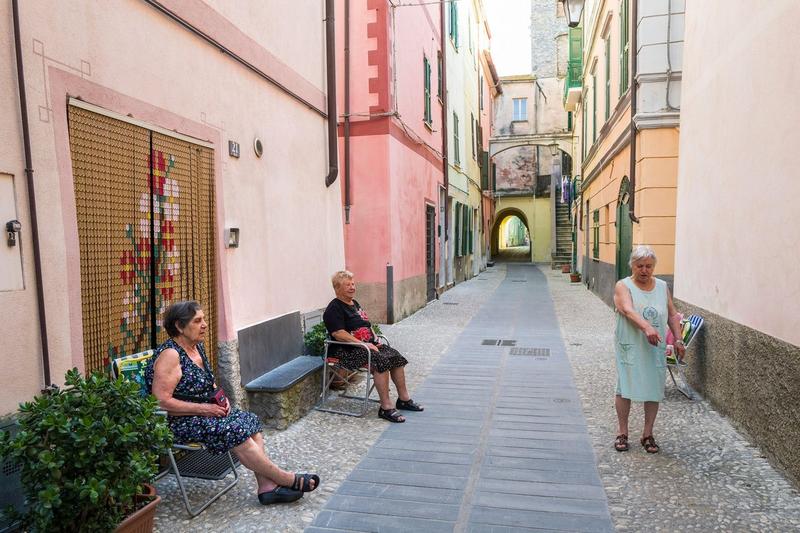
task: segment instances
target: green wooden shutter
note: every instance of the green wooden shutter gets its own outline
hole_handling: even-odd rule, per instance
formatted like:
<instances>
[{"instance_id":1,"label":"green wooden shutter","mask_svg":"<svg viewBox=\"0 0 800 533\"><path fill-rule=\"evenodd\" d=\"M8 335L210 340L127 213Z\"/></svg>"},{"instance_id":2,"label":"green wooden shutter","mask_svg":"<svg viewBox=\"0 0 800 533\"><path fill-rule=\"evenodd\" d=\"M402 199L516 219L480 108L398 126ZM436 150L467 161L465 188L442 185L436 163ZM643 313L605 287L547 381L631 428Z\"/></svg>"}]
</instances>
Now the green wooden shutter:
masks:
<instances>
[{"instance_id":1,"label":"green wooden shutter","mask_svg":"<svg viewBox=\"0 0 800 533\"><path fill-rule=\"evenodd\" d=\"M423 65L424 71L424 121L430 125L432 121L431 104L431 68L428 60L425 56Z\"/></svg>"},{"instance_id":2,"label":"green wooden shutter","mask_svg":"<svg viewBox=\"0 0 800 533\"><path fill-rule=\"evenodd\" d=\"M598 259L599 257L599 223L600 215L599 210L595 209L592 214L593 220L592 236L593 244L593 258Z\"/></svg>"}]
</instances>

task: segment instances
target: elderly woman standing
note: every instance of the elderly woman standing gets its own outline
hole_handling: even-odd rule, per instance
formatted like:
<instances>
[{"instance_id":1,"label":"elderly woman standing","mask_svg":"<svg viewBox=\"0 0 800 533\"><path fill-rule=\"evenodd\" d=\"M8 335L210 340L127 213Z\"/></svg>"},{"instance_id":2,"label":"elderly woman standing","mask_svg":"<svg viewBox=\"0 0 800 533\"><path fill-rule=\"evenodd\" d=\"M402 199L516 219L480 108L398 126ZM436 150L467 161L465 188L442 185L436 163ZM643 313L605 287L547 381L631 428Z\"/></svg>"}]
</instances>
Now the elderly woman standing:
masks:
<instances>
[{"instance_id":1,"label":"elderly woman standing","mask_svg":"<svg viewBox=\"0 0 800 533\"><path fill-rule=\"evenodd\" d=\"M320 479L316 474L294 474L278 468L266 455L260 422L255 414L231 408L227 399L213 400L216 391L214 376L205 353L203 342L208 327L201 306L195 301L180 301L169 306L164 314L163 325L170 338L159 347L145 370L145 383L147 388L159 401L160 406L168 412L168 422L177 442L200 442L211 454L235 453L243 465L254 472L257 483L257 493L260 503L265 505L295 501L319 485Z\"/></svg>"},{"instance_id":2,"label":"elderly woman standing","mask_svg":"<svg viewBox=\"0 0 800 533\"><path fill-rule=\"evenodd\" d=\"M677 339L681 339L680 318L675 308L666 283L652 275L658 258L649 246L638 246L632 252L629 263L632 270L632 275L617 282L614 297L617 316L615 342L618 380L616 389L615 404L619 425L614 447L619 452L628 451L628 423L631 401L644 401L645 421L640 443L648 453L656 453L660 450L653 436L653 428L660 402L664 395L666 369L664 340L668 326ZM682 341L677 341L675 348L679 356L683 357L685 349Z\"/></svg>"},{"instance_id":3,"label":"elderly woman standing","mask_svg":"<svg viewBox=\"0 0 800 533\"><path fill-rule=\"evenodd\" d=\"M376 389L380 399L379 417L395 423L401 423L406 420L397 410L424 411L423 407L417 404L410 398L405 381L404 367L408 362L398 351L384 344L379 343L372 330L372 326L365 312L354 298L355 294L354 275L348 271L338 271L332 277L332 283L336 296L328 305L322 318L331 337L340 342L366 343L372 352L370 360L371 368ZM329 355L340 360L340 364L346 368L353 370L363 367L367 364L367 353L360 347L333 345ZM392 404L389 395L389 380L390 376L398 391L398 397L396 404Z\"/></svg>"}]
</instances>

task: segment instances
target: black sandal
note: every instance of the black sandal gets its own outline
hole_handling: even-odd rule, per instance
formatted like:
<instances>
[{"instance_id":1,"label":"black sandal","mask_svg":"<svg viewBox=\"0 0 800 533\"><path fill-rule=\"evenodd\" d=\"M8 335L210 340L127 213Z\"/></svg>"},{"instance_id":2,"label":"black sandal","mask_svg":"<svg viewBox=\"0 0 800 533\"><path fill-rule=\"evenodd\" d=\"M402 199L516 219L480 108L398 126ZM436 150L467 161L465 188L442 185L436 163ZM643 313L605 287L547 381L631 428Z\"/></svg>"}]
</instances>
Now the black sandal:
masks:
<instances>
[{"instance_id":1,"label":"black sandal","mask_svg":"<svg viewBox=\"0 0 800 533\"><path fill-rule=\"evenodd\" d=\"M402 410L418 412L424 411L424 408L415 402L411 399L404 401L398 398L396 402L396 408Z\"/></svg>"},{"instance_id":2,"label":"black sandal","mask_svg":"<svg viewBox=\"0 0 800 533\"><path fill-rule=\"evenodd\" d=\"M629 450L628 435L624 434L619 434L616 438L614 442L614 447L617 452L624 452Z\"/></svg>"},{"instance_id":3,"label":"black sandal","mask_svg":"<svg viewBox=\"0 0 800 533\"><path fill-rule=\"evenodd\" d=\"M646 437L642 437L640 440L641 445L644 447L646 452L650 454L654 454L660 452L660 447L656 443L652 435Z\"/></svg>"},{"instance_id":4,"label":"black sandal","mask_svg":"<svg viewBox=\"0 0 800 533\"><path fill-rule=\"evenodd\" d=\"M278 503L286 503L293 502L302 498L303 494L301 491L281 486L279 486L272 490L260 493L258 495L259 502L263 505L268 505Z\"/></svg>"},{"instance_id":5,"label":"black sandal","mask_svg":"<svg viewBox=\"0 0 800 533\"><path fill-rule=\"evenodd\" d=\"M294 479L291 489L292 490L303 492L310 492L316 489L320 483L319 475L307 473L303 474L296 473ZM309 488L312 480L314 484L313 488Z\"/></svg>"},{"instance_id":6,"label":"black sandal","mask_svg":"<svg viewBox=\"0 0 800 533\"><path fill-rule=\"evenodd\" d=\"M395 423L401 423L405 422L404 417L399 413L397 409L387 409L379 408L378 417L389 421Z\"/></svg>"}]
</instances>

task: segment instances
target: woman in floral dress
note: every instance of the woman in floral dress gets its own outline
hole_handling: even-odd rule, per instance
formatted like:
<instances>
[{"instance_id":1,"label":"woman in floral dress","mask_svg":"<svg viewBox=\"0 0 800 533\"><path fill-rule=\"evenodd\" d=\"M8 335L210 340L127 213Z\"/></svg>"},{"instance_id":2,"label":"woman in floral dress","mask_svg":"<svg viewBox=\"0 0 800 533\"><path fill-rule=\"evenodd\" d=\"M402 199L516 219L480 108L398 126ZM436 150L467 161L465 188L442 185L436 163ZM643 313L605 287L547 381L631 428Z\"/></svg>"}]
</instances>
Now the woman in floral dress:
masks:
<instances>
[{"instance_id":1,"label":"woman in floral dress","mask_svg":"<svg viewBox=\"0 0 800 533\"><path fill-rule=\"evenodd\" d=\"M354 275L348 271L338 271L332 277L332 283L336 296L328 305L323 316L323 321L331 337L340 342L366 343L372 353L370 359L370 364L376 389L380 399L379 417L395 423L405 422L405 418L397 410L423 411L423 407L414 402L410 397L405 382L404 366L409 362L397 350L379 342L372 330L372 326L365 312L354 298L355 292ZM367 354L363 348L350 346L332 345L328 356L339 359L341 365L353 371L367 365ZM389 380L390 376L398 392L398 399L393 406L389 396Z\"/></svg>"},{"instance_id":2,"label":"woman in floral dress","mask_svg":"<svg viewBox=\"0 0 800 533\"><path fill-rule=\"evenodd\" d=\"M216 391L214 376L205 353L203 342L208 327L201 306L195 301L181 301L171 305L164 313L164 328L171 337L157 349L145 372L146 387L159 401L161 407L167 411L169 425L177 442L200 442L213 454L235 453L243 465L255 473L259 501L264 505L295 501L319 485L320 479L316 474L294 474L283 470L273 463L266 454L260 422L255 414L232 408L226 398L214 400Z\"/></svg>"}]
</instances>

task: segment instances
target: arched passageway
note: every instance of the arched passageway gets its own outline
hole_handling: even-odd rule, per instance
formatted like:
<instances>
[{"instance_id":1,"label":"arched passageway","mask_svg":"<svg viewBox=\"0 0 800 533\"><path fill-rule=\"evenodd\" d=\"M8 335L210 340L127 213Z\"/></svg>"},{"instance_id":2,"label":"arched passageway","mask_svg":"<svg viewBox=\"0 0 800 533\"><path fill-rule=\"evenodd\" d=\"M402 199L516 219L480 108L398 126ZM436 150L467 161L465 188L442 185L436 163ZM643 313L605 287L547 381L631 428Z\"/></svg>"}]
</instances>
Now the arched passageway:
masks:
<instances>
[{"instance_id":1,"label":"arched passageway","mask_svg":"<svg viewBox=\"0 0 800 533\"><path fill-rule=\"evenodd\" d=\"M498 213L492 232L492 256L495 261L516 262L531 262L531 239L527 219L523 213L516 209L507 209Z\"/></svg>"}]
</instances>

